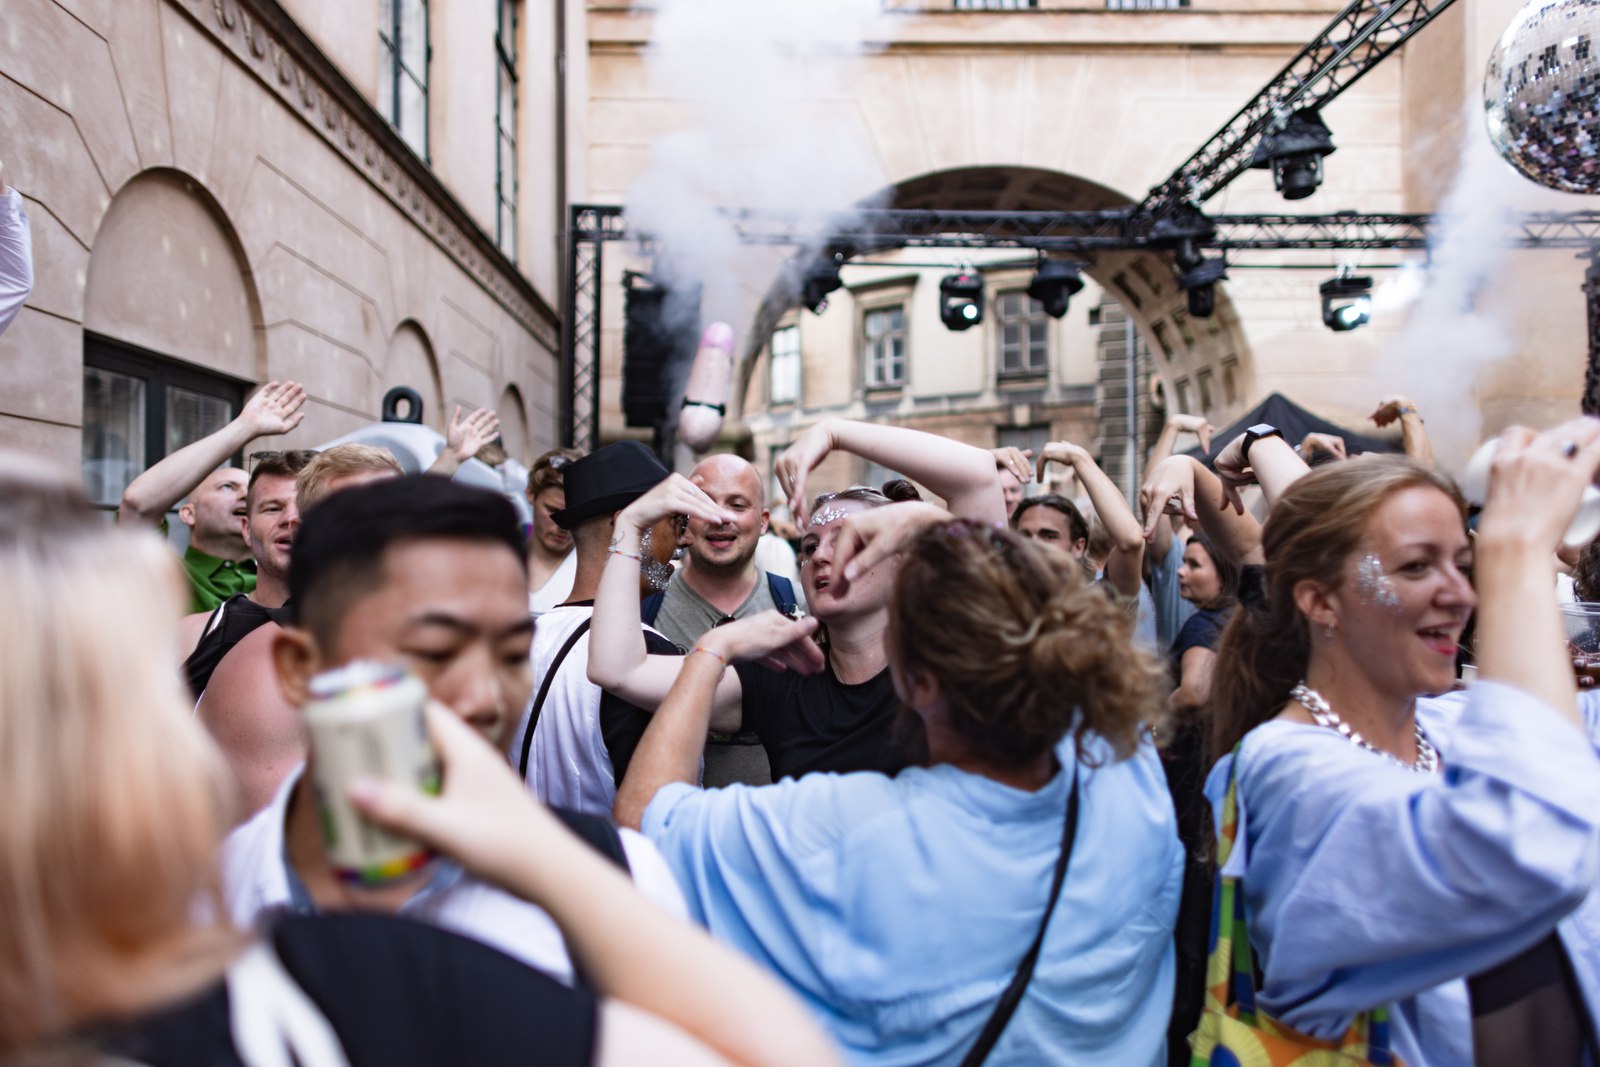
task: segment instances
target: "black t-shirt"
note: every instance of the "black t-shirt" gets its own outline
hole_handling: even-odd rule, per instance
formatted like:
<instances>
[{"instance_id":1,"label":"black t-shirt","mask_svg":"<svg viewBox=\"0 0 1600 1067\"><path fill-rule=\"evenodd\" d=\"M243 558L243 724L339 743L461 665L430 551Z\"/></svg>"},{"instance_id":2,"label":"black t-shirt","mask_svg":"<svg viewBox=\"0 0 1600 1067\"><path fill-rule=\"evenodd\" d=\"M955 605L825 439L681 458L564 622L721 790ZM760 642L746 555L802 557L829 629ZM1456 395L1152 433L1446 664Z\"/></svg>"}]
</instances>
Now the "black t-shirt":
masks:
<instances>
[{"instance_id":1,"label":"black t-shirt","mask_svg":"<svg viewBox=\"0 0 1600 1067\"><path fill-rule=\"evenodd\" d=\"M1173 643L1171 655L1175 675L1181 675L1181 661L1185 652L1192 648L1200 648L1215 651L1234 609L1231 605L1222 609L1199 609L1185 621Z\"/></svg>"},{"instance_id":2,"label":"black t-shirt","mask_svg":"<svg viewBox=\"0 0 1600 1067\"><path fill-rule=\"evenodd\" d=\"M587 1067L594 1057L598 1005L593 991L568 987L487 946L441 929L386 915L346 913L332 916L282 916L269 935L288 973L328 1018L353 1067L435 1067L450 1064ZM104 1051L154 1067L243 1067L231 1037L227 987L221 981L192 1001L163 1010L129 1026L103 1030L91 1040Z\"/></svg>"},{"instance_id":3,"label":"black t-shirt","mask_svg":"<svg viewBox=\"0 0 1600 1067\"><path fill-rule=\"evenodd\" d=\"M620 787L628 765L651 719L651 712L644 709L606 691L602 691L599 713L601 733L613 766L614 784ZM644 635L647 654L683 656L683 650L660 634L646 631Z\"/></svg>"},{"instance_id":4,"label":"black t-shirt","mask_svg":"<svg viewBox=\"0 0 1600 1067\"><path fill-rule=\"evenodd\" d=\"M898 702L887 667L867 681L849 686L838 681L830 665L822 672L810 675L771 670L752 662L735 664L742 688L742 728L757 733L769 758L773 780L815 772L879 771L893 775L906 766L923 761L926 741L916 721L898 722Z\"/></svg>"}]
</instances>

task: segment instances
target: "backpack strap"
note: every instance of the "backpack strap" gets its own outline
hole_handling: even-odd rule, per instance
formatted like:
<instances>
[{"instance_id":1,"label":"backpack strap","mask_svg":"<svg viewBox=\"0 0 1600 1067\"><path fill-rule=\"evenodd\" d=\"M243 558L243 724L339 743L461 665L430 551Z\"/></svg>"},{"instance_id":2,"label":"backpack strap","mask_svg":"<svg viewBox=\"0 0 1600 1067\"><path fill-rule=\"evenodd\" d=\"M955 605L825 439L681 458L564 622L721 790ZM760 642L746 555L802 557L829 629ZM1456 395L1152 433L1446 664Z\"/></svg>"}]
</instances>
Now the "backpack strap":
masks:
<instances>
[{"instance_id":1,"label":"backpack strap","mask_svg":"<svg viewBox=\"0 0 1600 1067\"><path fill-rule=\"evenodd\" d=\"M519 766L521 776L526 780L534 732L550 688L565 659L577 642L590 628L592 617L583 620L567 639L552 661L533 704L522 742Z\"/></svg>"},{"instance_id":2,"label":"backpack strap","mask_svg":"<svg viewBox=\"0 0 1600 1067\"><path fill-rule=\"evenodd\" d=\"M559 807L552 806L548 809L571 831L624 872L631 875L631 869L618 827L612 820L598 815L579 812Z\"/></svg>"},{"instance_id":3,"label":"backpack strap","mask_svg":"<svg viewBox=\"0 0 1600 1067\"><path fill-rule=\"evenodd\" d=\"M1019 1004L1031 979L1056 904L1063 886L1075 840L1079 812L1078 753L1074 744L1072 775L1060 849L1055 867L1049 898L1035 938L1019 965L1008 988L1003 992L974 1045L961 1061L961 1067L977 1067L984 1062L998 1041Z\"/></svg>"},{"instance_id":4,"label":"backpack strap","mask_svg":"<svg viewBox=\"0 0 1600 1067\"><path fill-rule=\"evenodd\" d=\"M767 572L767 580L770 594L778 610L786 615L791 615L796 606L797 601L791 581L785 576L771 572Z\"/></svg>"}]
</instances>

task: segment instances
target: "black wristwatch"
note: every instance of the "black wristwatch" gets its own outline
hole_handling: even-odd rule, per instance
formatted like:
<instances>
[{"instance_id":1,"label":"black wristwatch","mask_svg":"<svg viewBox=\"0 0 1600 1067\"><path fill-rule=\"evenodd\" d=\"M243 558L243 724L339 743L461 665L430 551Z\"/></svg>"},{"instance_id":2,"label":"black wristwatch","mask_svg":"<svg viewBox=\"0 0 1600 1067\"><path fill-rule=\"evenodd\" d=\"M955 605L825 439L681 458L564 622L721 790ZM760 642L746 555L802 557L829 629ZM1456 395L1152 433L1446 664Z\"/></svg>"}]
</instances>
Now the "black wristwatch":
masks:
<instances>
[{"instance_id":1,"label":"black wristwatch","mask_svg":"<svg viewBox=\"0 0 1600 1067\"><path fill-rule=\"evenodd\" d=\"M1250 448L1258 440L1263 438L1274 437L1282 439L1283 435L1280 430L1268 423L1258 423L1246 429L1241 450L1242 458L1248 462Z\"/></svg>"}]
</instances>

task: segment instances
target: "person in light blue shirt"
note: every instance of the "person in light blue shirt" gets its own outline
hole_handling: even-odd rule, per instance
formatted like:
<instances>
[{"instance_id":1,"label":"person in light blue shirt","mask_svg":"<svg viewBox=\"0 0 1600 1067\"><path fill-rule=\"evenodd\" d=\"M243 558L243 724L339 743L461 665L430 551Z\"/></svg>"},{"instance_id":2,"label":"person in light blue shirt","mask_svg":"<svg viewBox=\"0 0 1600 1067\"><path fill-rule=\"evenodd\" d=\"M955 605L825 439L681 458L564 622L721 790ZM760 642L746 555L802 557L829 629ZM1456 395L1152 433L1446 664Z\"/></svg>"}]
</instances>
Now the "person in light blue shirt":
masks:
<instances>
[{"instance_id":1,"label":"person in light blue shirt","mask_svg":"<svg viewBox=\"0 0 1600 1067\"><path fill-rule=\"evenodd\" d=\"M1223 639L1213 693L1219 760L1206 787L1215 812L1236 781L1239 839L1225 872L1241 878L1250 939L1262 974L1258 1005L1273 1017L1315 1038L1338 1039L1364 1011L1389 1006L1393 1050L1410 1067L1481 1067L1488 1064L1595 1065L1600 1043L1595 1027L1600 991L1600 705L1580 706L1553 593L1551 553L1600 461L1600 421L1580 420L1540 437L1519 429L1505 433L1475 544L1466 537L1462 500L1448 480L1406 459L1364 458L1305 473L1277 501L1263 531L1267 593L1243 609ZM1476 606L1478 682L1470 691L1451 693L1458 637Z\"/></svg>"},{"instance_id":2,"label":"person in light blue shirt","mask_svg":"<svg viewBox=\"0 0 1600 1067\"><path fill-rule=\"evenodd\" d=\"M815 669L814 620L792 621L770 612L711 630L699 640L648 729L617 795L618 822L641 827L667 857L698 921L781 976L810 1006L856 1065L958 1064L973 1046L1045 919L1049 919L1036 969L988 1062L1147 1066L1163 1063L1174 970L1172 939L1183 861L1163 774L1145 726L1160 705L1161 663L1129 646L1131 619L1063 553L1006 530L958 521L930 504L904 503L856 513L833 525L811 560L847 598L892 581L887 660L900 699L926 726L930 762L898 773L814 774L768 786L701 791L693 783L717 684L728 662L781 652L791 663ZM1060 897L1051 908L1051 887L1073 789L1080 796L1076 832Z\"/></svg>"}]
</instances>

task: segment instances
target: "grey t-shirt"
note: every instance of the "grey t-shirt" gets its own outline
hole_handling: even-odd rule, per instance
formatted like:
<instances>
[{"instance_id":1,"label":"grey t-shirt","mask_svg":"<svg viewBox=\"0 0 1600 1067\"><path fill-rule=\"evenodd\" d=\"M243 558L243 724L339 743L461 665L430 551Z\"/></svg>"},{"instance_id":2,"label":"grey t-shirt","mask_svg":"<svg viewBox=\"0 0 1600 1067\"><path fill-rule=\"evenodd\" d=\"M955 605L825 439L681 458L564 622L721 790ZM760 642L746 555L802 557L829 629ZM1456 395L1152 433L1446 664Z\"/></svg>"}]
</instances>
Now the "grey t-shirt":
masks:
<instances>
[{"instance_id":1,"label":"grey t-shirt","mask_svg":"<svg viewBox=\"0 0 1600 1067\"><path fill-rule=\"evenodd\" d=\"M653 626L674 643L687 651L702 634L728 618L740 619L778 606L771 595L767 572L757 570L757 582L750 595L731 615L727 615L700 597L679 574L669 584ZM797 585L793 590L797 603L803 604L802 595Z\"/></svg>"}]
</instances>

